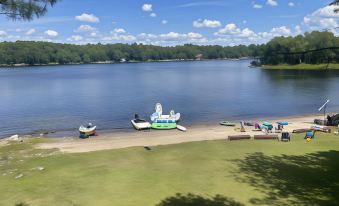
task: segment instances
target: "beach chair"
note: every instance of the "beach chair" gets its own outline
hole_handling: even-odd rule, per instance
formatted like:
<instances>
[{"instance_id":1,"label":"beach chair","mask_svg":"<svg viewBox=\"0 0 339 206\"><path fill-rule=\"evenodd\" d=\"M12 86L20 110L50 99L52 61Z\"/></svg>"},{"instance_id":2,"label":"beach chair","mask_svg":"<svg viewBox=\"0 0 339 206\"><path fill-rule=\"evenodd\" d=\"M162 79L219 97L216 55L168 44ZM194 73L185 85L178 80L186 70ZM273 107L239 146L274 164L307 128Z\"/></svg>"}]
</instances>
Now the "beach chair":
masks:
<instances>
[{"instance_id":1,"label":"beach chair","mask_svg":"<svg viewBox=\"0 0 339 206\"><path fill-rule=\"evenodd\" d=\"M283 129L283 126L279 124L277 125L279 126L275 127L275 132L277 133L281 133Z\"/></svg>"},{"instance_id":2,"label":"beach chair","mask_svg":"<svg viewBox=\"0 0 339 206\"><path fill-rule=\"evenodd\" d=\"M309 139L313 139L315 137L315 133L316 131L315 131L310 130L306 131L306 134L304 139L311 138Z\"/></svg>"},{"instance_id":3,"label":"beach chair","mask_svg":"<svg viewBox=\"0 0 339 206\"><path fill-rule=\"evenodd\" d=\"M281 141L290 141L290 134L287 132L283 132L281 136Z\"/></svg>"},{"instance_id":4,"label":"beach chair","mask_svg":"<svg viewBox=\"0 0 339 206\"><path fill-rule=\"evenodd\" d=\"M241 127L240 131L242 132L246 132L244 125L244 122L242 120L240 123Z\"/></svg>"},{"instance_id":5,"label":"beach chair","mask_svg":"<svg viewBox=\"0 0 339 206\"><path fill-rule=\"evenodd\" d=\"M261 130L259 129L261 129L259 123L255 123L255 129Z\"/></svg>"}]
</instances>

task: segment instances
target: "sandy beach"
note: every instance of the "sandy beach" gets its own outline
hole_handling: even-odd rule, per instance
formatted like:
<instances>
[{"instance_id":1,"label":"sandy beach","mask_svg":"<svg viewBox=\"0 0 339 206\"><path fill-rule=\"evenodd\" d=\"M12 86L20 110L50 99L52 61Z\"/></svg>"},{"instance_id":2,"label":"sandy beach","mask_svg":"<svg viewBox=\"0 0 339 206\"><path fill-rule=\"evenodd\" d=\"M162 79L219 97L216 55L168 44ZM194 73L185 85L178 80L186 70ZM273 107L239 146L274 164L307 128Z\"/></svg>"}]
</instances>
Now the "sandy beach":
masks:
<instances>
[{"instance_id":1,"label":"sandy beach","mask_svg":"<svg viewBox=\"0 0 339 206\"><path fill-rule=\"evenodd\" d=\"M228 136L231 135L248 134L246 135L265 134L260 131L253 131L254 127L246 127L246 132L240 132L239 124L235 127L227 127L216 124L214 125L196 125L187 127L187 132L182 132L178 130L156 131L157 130L145 131L139 131L124 133L115 133L105 134L87 139L80 139L76 137L55 138L55 141L48 143L37 144L37 148L44 149L52 149L56 148L63 152L72 153L88 152L102 150L115 149L142 146L153 146L175 144L198 141L219 140L227 140ZM322 118L322 116L310 115L309 116L295 117L290 117L275 119L268 119L254 120L251 122L257 122L268 121L272 123L283 120L289 122L289 126L285 126L284 131L291 132L295 129L308 128L312 125L315 118Z\"/></svg>"}]
</instances>

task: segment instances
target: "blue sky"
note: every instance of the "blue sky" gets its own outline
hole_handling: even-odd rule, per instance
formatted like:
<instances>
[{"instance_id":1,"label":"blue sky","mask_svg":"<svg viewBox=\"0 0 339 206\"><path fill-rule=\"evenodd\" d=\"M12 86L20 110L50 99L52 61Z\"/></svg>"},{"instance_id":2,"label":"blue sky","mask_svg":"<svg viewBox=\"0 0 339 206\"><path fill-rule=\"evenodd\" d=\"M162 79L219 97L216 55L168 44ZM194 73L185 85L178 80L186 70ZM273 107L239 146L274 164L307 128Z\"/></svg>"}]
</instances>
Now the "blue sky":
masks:
<instances>
[{"instance_id":1,"label":"blue sky","mask_svg":"<svg viewBox=\"0 0 339 206\"><path fill-rule=\"evenodd\" d=\"M79 44L90 43L131 43L135 42L147 44L162 45L174 45L188 43L200 44L204 45L209 44L229 45L263 43L276 36L293 36L307 31L329 29L338 35L338 31L333 28L339 27L339 14L335 14L332 7L327 6L331 0L217 0L151 0L147 1L141 0L102 0L98 1L92 0L61 0L43 17L29 22L11 21L0 15L0 41L31 40L37 40Z\"/></svg>"}]
</instances>

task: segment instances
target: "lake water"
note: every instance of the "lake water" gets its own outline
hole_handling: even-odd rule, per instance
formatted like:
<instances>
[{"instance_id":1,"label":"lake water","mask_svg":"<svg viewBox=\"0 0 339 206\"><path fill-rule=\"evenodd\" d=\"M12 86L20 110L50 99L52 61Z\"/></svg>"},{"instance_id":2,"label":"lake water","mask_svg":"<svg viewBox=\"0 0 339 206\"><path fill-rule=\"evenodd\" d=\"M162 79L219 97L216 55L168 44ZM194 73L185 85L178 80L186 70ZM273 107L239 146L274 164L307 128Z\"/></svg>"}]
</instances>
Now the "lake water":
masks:
<instances>
[{"instance_id":1,"label":"lake water","mask_svg":"<svg viewBox=\"0 0 339 206\"><path fill-rule=\"evenodd\" d=\"M248 67L250 61L196 61L192 62L135 63L127 64L79 65L64 66L32 67L9 69L0 69L0 136L30 133L41 130L68 132L75 134L79 125L91 122L98 125L99 130L116 131L123 129L131 128L130 121L136 112L148 119L150 114L153 113L155 104L161 102L165 112L174 109L182 114L183 125L217 122L221 120L235 120L260 117L273 117L317 113L317 108L328 98L332 100L327 110L332 111L339 111L339 71L281 71L264 70Z\"/></svg>"}]
</instances>

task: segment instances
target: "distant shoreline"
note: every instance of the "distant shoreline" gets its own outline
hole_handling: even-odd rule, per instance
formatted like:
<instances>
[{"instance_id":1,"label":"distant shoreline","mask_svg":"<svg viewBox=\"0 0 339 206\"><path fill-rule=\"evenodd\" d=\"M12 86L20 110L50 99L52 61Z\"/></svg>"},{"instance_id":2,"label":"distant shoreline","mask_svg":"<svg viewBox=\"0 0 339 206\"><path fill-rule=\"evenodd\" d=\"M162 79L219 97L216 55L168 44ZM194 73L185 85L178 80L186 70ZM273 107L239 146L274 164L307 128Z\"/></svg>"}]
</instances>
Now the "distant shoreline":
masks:
<instances>
[{"instance_id":1,"label":"distant shoreline","mask_svg":"<svg viewBox=\"0 0 339 206\"><path fill-rule=\"evenodd\" d=\"M327 70L327 64L299 64L295 65L283 64L279 64L277 65L263 65L259 68L270 70ZM331 63L328 66L328 70L339 70L339 64L335 64Z\"/></svg>"},{"instance_id":2,"label":"distant shoreline","mask_svg":"<svg viewBox=\"0 0 339 206\"><path fill-rule=\"evenodd\" d=\"M110 61L95 62L87 63L72 63L62 64L58 63L40 64L33 64L33 65L22 63L20 64L0 65L0 69L7 68L13 68L28 67L32 67L51 66L59 66L78 65L86 65L105 64L116 64L135 63L148 63L167 62L186 62L197 61L195 62L204 61L237 61L250 60L253 58L247 57L241 57L243 58L236 59L232 58L218 59L203 59L199 60L193 59L178 59L158 60L138 61L122 61L124 62Z\"/></svg>"}]
</instances>

